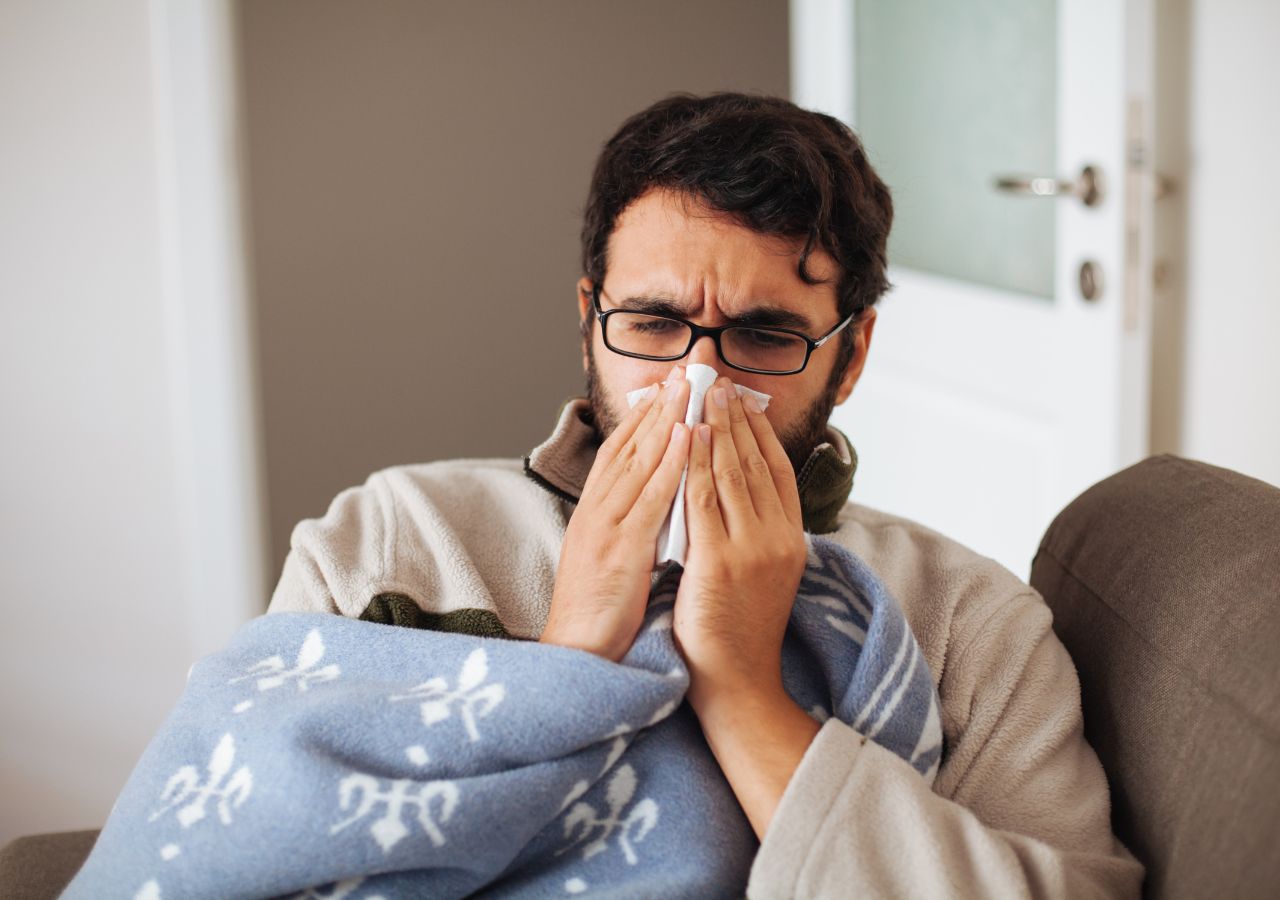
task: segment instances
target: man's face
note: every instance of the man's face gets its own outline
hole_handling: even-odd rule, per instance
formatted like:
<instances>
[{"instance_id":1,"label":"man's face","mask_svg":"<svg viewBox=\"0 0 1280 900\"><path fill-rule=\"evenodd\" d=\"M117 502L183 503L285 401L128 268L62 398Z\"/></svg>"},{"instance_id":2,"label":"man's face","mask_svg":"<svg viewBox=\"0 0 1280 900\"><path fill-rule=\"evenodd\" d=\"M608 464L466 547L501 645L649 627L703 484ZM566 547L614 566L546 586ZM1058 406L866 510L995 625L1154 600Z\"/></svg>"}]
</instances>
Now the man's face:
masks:
<instances>
[{"instance_id":1,"label":"man's face","mask_svg":"<svg viewBox=\"0 0 1280 900\"><path fill-rule=\"evenodd\" d=\"M801 244L759 234L696 202L685 213L678 194L657 188L636 199L619 217L609 243L609 267L601 298L602 310L631 306L631 298L662 298L677 308L682 318L708 327L726 324L760 306L778 307L801 318L792 328L816 339L839 323L835 290L837 264L824 250L810 253L809 272L826 283L808 286L797 273ZM861 373L874 324L875 309L868 309L860 326L855 323L855 354L845 371L835 371L840 339L837 335L813 353L804 371L790 375L762 375L735 370L722 363L710 338L699 339L686 357L673 363L636 359L617 354L605 347L598 321L584 340L584 367L591 410L601 439L608 437L628 410L625 393L666 379L673 365L705 364L740 385L772 395L766 414L797 472L823 437L831 408L847 399ZM579 312L584 322L589 315L591 282L579 281Z\"/></svg>"}]
</instances>

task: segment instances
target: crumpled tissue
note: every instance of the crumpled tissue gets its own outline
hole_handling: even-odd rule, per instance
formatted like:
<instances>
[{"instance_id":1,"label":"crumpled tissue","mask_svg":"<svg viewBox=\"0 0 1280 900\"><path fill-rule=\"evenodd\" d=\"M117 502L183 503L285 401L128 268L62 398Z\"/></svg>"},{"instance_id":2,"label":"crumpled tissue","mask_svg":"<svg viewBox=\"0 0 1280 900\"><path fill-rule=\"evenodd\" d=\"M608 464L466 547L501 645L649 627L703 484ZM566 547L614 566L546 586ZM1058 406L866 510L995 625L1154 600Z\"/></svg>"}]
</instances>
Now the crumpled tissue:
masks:
<instances>
[{"instance_id":1,"label":"crumpled tissue","mask_svg":"<svg viewBox=\"0 0 1280 900\"><path fill-rule=\"evenodd\" d=\"M685 505L685 491L688 469L686 464L670 511L665 519L658 538L655 565L660 566L670 561L684 566L688 545ZM704 402L706 394L719 375L714 368L700 364L690 364L685 369L685 377L690 383L690 396L684 423L691 429L703 421ZM735 384L736 391L740 397L750 394L757 399L762 410L767 408L771 395L749 389ZM634 407L644 394L646 387L629 392L626 397L629 407Z\"/></svg>"}]
</instances>

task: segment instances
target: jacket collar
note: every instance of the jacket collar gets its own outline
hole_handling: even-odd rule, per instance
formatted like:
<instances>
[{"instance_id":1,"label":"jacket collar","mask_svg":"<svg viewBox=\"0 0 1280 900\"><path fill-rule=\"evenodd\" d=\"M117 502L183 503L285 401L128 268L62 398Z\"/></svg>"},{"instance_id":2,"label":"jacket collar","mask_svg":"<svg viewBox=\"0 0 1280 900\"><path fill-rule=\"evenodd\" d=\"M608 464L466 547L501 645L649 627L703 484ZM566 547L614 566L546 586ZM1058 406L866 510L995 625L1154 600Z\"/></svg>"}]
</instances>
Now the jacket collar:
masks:
<instances>
[{"instance_id":1,"label":"jacket collar","mask_svg":"<svg viewBox=\"0 0 1280 900\"><path fill-rule=\"evenodd\" d=\"M546 490L571 503L577 502L594 461L599 444L597 435L588 415L588 405L585 398L574 398L563 404L555 429L549 438L530 452L523 463L526 474ZM838 527L837 518L850 493L857 464L856 452L846 436L828 424L827 440L815 447L797 476L804 528L812 534L830 533Z\"/></svg>"}]
</instances>

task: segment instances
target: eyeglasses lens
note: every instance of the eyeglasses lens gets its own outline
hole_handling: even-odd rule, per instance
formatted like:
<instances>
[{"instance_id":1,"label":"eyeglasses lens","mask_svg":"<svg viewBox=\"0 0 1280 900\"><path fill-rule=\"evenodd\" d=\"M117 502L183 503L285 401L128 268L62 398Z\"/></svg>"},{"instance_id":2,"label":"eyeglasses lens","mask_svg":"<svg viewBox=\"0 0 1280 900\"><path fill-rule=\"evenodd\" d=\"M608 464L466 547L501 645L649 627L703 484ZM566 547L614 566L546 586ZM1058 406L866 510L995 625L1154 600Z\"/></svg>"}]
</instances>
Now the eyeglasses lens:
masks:
<instances>
[{"instance_id":1,"label":"eyeglasses lens","mask_svg":"<svg viewBox=\"0 0 1280 900\"><path fill-rule=\"evenodd\" d=\"M638 313L620 312L611 315L607 321L606 342L616 350L645 357L670 359L682 357L689 347L691 332L686 324L670 319ZM721 335L721 345L726 361L736 366L769 372L790 372L799 369L805 362L807 346L802 339L782 332L742 327L728 328Z\"/></svg>"},{"instance_id":2,"label":"eyeglasses lens","mask_svg":"<svg viewBox=\"0 0 1280 900\"><path fill-rule=\"evenodd\" d=\"M803 340L782 332L748 328L733 328L725 331L722 336L722 348L728 362L748 368L774 372L789 372L800 368L805 362L807 346Z\"/></svg>"},{"instance_id":3,"label":"eyeglasses lens","mask_svg":"<svg viewBox=\"0 0 1280 900\"><path fill-rule=\"evenodd\" d=\"M690 329L682 323L666 318L635 313L619 312L611 315L607 321L607 340L617 349L625 352L658 358L682 357L689 345Z\"/></svg>"}]
</instances>

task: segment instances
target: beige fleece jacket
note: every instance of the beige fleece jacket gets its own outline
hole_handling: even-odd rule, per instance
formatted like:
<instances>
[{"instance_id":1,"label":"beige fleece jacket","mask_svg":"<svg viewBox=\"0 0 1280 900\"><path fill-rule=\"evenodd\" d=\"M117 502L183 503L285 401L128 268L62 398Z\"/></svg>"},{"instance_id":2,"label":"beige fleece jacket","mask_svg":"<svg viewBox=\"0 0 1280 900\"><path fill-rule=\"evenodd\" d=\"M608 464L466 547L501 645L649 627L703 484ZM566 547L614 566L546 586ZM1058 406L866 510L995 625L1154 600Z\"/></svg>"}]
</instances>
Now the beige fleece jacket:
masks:
<instances>
[{"instance_id":1,"label":"beige fleece jacket","mask_svg":"<svg viewBox=\"0 0 1280 900\"><path fill-rule=\"evenodd\" d=\"M747 893L752 897L1047 897L1138 896L1144 869L1111 833L1109 793L1103 770L1083 736L1078 678L1068 654L1051 630L1051 615L1041 596L1002 566L917 523L854 503L845 504L829 536L862 558L898 600L930 666L941 700L945 753L932 788L901 758L832 718L823 725L788 786L754 861ZM564 406L555 433L522 464L519 460L464 460L392 467L337 495L324 518L299 522L269 611L325 611L358 617L378 594L401 594L431 613L451 612L441 598L466 598L466 606L491 611L514 637L537 638L545 623L565 527L594 458L595 441L580 400ZM828 437L847 461L854 454L834 428Z\"/></svg>"}]
</instances>

